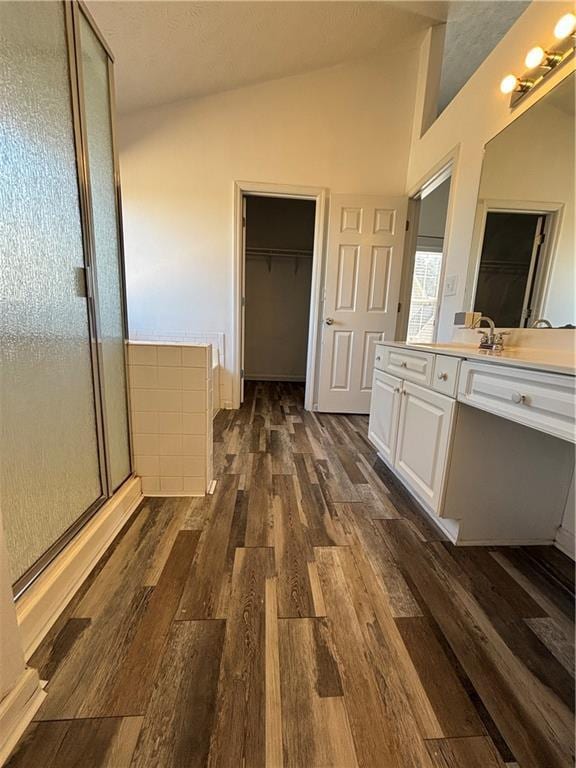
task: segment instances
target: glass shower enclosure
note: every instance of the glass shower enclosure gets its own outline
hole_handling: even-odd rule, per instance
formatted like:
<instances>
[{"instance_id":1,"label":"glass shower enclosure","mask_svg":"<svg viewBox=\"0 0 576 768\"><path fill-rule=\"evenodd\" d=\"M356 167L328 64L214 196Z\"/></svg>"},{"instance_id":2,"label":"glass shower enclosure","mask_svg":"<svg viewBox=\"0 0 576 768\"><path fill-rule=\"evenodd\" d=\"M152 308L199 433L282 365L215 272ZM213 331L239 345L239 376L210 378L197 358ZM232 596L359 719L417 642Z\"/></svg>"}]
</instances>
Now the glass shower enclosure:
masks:
<instances>
[{"instance_id":1,"label":"glass shower enclosure","mask_svg":"<svg viewBox=\"0 0 576 768\"><path fill-rule=\"evenodd\" d=\"M52 0L37 2L0 2L0 202L0 507L16 597L24 591L132 472L125 358L126 321L119 189L113 126L113 58L85 8L80 3Z\"/></svg>"}]
</instances>

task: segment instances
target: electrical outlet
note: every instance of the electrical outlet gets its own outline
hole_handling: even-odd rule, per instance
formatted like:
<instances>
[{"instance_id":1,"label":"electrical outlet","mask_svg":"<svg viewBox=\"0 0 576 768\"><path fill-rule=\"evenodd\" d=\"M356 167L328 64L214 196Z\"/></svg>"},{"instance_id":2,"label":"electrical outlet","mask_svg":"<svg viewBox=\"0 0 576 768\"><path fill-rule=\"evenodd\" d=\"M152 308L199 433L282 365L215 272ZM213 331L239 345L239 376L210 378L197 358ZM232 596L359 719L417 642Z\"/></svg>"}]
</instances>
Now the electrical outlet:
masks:
<instances>
[{"instance_id":1,"label":"electrical outlet","mask_svg":"<svg viewBox=\"0 0 576 768\"><path fill-rule=\"evenodd\" d=\"M453 296L457 294L458 276L456 275L450 275L446 277L444 285L444 296Z\"/></svg>"}]
</instances>

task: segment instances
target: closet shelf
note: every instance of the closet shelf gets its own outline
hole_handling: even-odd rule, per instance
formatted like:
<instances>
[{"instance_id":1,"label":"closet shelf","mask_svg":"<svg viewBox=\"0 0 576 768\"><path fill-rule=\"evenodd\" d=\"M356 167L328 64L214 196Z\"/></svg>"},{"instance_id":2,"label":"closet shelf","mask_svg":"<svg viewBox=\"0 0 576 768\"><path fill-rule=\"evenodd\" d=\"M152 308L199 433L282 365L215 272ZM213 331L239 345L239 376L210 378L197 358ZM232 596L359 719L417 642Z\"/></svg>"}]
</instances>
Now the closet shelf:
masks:
<instances>
[{"instance_id":1,"label":"closet shelf","mask_svg":"<svg viewBox=\"0 0 576 768\"><path fill-rule=\"evenodd\" d=\"M271 271L273 260L282 259L292 259L294 262L294 273L297 273L300 260L312 260L313 252L311 249L292 249L266 248L246 247L246 261L266 260L268 264L268 271Z\"/></svg>"}]
</instances>

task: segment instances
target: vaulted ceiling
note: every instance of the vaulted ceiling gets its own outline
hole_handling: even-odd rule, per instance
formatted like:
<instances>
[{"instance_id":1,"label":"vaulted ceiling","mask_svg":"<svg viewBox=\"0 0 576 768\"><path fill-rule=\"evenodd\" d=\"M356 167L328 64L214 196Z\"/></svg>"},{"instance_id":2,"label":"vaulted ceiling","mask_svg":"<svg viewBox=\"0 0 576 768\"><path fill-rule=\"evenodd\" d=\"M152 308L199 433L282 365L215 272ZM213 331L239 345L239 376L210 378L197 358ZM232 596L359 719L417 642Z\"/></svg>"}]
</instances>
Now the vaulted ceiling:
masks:
<instances>
[{"instance_id":1,"label":"vaulted ceiling","mask_svg":"<svg viewBox=\"0 0 576 768\"><path fill-rule=\"evenodd\" d=\"M114 53L116 61L116 84L119 111L125 112L187 98L193 98L271 79L288 76L358 58L379 50L399 50L427 27L446 17L448 2L392 2L274 2L219 1L195 2L124 0L117 1L91 0L88 6Z\"/></svg>"}]
</instances>

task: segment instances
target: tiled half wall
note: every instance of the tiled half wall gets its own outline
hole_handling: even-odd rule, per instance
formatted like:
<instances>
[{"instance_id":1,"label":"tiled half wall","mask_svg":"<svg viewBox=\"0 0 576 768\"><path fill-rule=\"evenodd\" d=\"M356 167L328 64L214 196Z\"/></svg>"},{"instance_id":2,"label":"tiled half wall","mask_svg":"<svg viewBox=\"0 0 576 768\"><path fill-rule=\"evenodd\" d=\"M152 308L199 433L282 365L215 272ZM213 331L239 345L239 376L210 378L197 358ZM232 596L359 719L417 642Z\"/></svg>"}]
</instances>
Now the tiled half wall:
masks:
<instances>
[{"instance_id":1,"label":"tiled half wall","mask_svg":"<svg viewBox=\"0 0 576 768\"><path fill-rule=\"evenodd\" d=\"M130 342L128 346L131 416L135 471L142 479L142 490L145 496L204 496L212 481L212 349L210 344L190 344Z\"/></svg>"}]
</instances>

